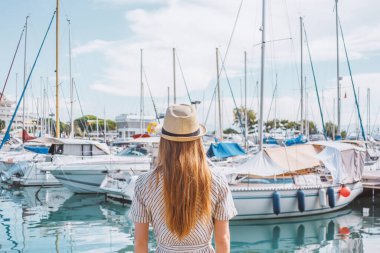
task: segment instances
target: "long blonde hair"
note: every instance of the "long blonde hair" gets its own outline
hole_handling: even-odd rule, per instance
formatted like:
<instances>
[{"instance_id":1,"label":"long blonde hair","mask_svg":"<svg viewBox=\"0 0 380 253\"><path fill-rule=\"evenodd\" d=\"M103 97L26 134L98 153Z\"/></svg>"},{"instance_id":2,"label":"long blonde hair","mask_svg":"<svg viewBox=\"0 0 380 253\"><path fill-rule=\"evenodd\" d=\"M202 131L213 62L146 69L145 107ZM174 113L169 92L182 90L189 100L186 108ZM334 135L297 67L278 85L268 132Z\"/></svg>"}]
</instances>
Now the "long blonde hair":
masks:
<instances>
[{"instance_id":1,"label":"long blonde hair","mask_svg":"<svg viewBox=\"0 0 380 253\"><path fill-rule=\"evenodd\" d=\"M175 234L181 239L189 234L199 220L211 218L211 173L208 167L202 141L201 139L185 142L179 142L171 141L161 138L158 155L156 172L158 176L161 174L163 178L163 188L165 204L165 211L166 223L170 231Z\"/></svg>"}]
</instances>

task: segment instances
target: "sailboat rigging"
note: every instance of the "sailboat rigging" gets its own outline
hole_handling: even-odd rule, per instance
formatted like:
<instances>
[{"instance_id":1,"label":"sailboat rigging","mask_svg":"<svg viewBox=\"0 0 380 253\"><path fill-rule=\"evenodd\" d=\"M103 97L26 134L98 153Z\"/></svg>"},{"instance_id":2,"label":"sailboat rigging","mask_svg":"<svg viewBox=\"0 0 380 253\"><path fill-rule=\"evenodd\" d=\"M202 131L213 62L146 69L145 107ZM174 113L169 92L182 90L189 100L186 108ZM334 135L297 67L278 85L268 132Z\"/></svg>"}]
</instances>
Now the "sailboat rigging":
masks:
<instances>
[{"instance_id":1,"label":"sailboat rigging","mask_svg":"<svg viewBox=\"0 0 380 253\"><path fill-rule=\"evenodd\" d=\"M6 79L1 93L0 94L0 102L1 102L4 92L5 89L8 82L9 76L11 72L16 56L22 39L24 33L26 29L26 25L24 25L24 27L21 33L16 49L14 53L10 67L8 71ZM17 80L17 77L16 78Z\"/></svg>"},{"instance_id":2,"label":"sailboat rigging","mask_svg":"<svg viewBox=\"0 0 380 253\"><path fill-rule=\"evenodd\" d=\"M19 100L16 106L15 110L13 114L10 122L7 128L6 132L0 145L0 151L3 146L10 138L10 133L11 127L18 110L22 100L23 100L24 95L30 81L31 76L35 67L41 52L52 23L55 16L56 16L56 12L55 11L51 19L47 30L45 34L42 42L38 51L37 55L33 64L30 72L26 82L25 84Z\"/></svg>"}]
</instances>

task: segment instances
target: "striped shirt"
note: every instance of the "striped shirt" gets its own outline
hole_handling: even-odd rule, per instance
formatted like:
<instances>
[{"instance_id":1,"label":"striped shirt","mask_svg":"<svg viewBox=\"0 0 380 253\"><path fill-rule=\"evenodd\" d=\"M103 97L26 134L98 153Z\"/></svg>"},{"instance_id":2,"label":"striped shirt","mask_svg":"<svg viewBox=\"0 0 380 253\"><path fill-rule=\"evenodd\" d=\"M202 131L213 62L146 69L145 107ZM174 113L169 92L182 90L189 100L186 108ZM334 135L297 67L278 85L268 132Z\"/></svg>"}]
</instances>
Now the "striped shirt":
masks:
<instances>
[{"instance_id":1,"label":"striped shirt","mask_svg":"<svg viewBox=\"0 0 380 253\"><path fill-rule=\"evenodd\" d=\"M213 219L220 220L229 220L237 214L229 187L225 178L222 174L218 173L211 169L212 181L211 191L212 211L212 215L207 222L203 221L199 221L187 236L181 240L167 228L165 217L165 204L163 192L163 179L160 175L158 184L156 184L156 176L153 171L148 172L140 176L137 180L135 187L135 192L130 211L130 217L134 222L141 223L151 223L156 237L157 245L156 252L161 253L187 252L196 253L205 253L214 252L211 242L212 234L214 226Z\"/></svg>"}]
</instances>

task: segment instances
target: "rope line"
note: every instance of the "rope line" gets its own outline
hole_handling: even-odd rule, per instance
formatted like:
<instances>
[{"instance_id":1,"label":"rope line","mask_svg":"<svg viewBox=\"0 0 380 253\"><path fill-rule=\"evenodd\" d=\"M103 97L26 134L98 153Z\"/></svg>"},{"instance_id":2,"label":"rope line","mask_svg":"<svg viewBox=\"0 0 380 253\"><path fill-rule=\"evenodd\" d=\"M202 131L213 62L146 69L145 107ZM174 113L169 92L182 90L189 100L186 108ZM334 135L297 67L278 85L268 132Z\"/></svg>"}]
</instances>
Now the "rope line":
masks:
<instances>
[{"instance_id":1,"label":"rope line","mask_svg":"<svg viewBox=\"0 0 380 253\"><path fill-rule=\"evenodd\" d=\"M321 106L319 94L317 84L314 68L311 56L309 45L308 41L307 36L305 25L303 22L304 33L305 35L305 39L308 51L309 58L311 66L313 77L315 88L316 93L319 107L322 124L323 132L325 139L326 141L327 139L327 135L326 131L325 126L322 109Z\"/></svg>"},{"instance_id":2,"label":"rope line","mask_svg":"<svg viewBox=\"0 0 380 253\"><path fill-rule=\"evenodd\" d=\"M352 85L354 95L356 107L357 107L357 111L359 119L360 126L363 139L365 142L366 138L365 133L363 125L360 111L359 107L358 100L356 93L355 87L352 74L351 67L349 59L347 50L343 33L342 27L339 16L338 19L338 20L342 38L343 44L344 46L346 59L348 66L350 77L350 78Z\"/></svg>"},{"instance_id":3,"label":"rope line","mask_svg":"<svg viewBox=\"0 0 380 253\"><path fill-rule=\"evenodd\" d=\"M10 138L10 132L12 124L17 113L19 107L24 95L29 83L31 76L36 65L38 59L40 55L42 48L44 44L49 31L52 23L56 14L56 12L55 10L51 19L47 30L44 36L43 40L39 49L36 57L31 70L29 74L28 78L26 82L19 100L16 107L9 124L6 132L4 136L0 145L0 151L3 146L5 142L7 142Z\"/></svg>"},{"instance_id":4,"label":"rope line","mask_svg":"<svg viewBox=\"0 0 380 253\"><path fill-rule=\"evenodd\" d=\"M14 53L12 61L9 69L7 75L2 91L0 95L0 102L1 102L4 92L5 89L9 78L10 73L12 69L15 59L16 56L22 39L25 29L26 26L24 24L24 27L21 33L16 49Z\"/></svg>"}]
</instances>

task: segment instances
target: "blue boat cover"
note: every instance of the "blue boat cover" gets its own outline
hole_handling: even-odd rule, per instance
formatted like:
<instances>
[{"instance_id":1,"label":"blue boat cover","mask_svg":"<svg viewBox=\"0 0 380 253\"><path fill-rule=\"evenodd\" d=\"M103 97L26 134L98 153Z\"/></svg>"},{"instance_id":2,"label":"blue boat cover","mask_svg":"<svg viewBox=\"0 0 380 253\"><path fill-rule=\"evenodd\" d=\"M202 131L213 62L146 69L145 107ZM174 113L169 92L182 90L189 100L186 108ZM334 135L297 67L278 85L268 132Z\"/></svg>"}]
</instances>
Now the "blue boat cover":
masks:
<instances>
[{"instance_id":1,"label":"blue boat cover","mask_svg":"<svg viewBox=\"0 0 380 253\"><path fill-rule=\"evenodd\" d=\"M303 135L299 135L298 137L286 140L285 143L286 146L290 146L298 144L303 144L307 142L308 141L306 137Z\"/></svg>"},{"instance_id":2,"label":"blue boat cover","mask_svg":"<svg viewBox=\"0 0 380 253\"><path fill-rule=\"evenodd\" d=\"M242 147L241 147L236 143L232 143L221 142L223 143L211 144L207 152L207 156L210 157L224 158L246 154L246 153Z\"/></svg>"},{"instance_id":3,"label":"blue boat cover","mask_svg":"<svg viewBox=\"0 0 380 253\"><path fill-rule=\"evenodd\" d=\"M42 146L24 146L24 150L25 149L32 152L40 154L48 154L49 148L50 147Z\"/></svg>"},{"instance_id":4,"label":"blue boat cover","mask_svg":"<svg viewBox=\"0 0 380 253\"><path fill-rule=\"evenodd\" d=\"M278 144L275 138L271 137L266 137L263 139L263 143L268 144Z\"/></svg>"}]
</instances>

